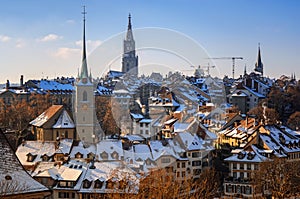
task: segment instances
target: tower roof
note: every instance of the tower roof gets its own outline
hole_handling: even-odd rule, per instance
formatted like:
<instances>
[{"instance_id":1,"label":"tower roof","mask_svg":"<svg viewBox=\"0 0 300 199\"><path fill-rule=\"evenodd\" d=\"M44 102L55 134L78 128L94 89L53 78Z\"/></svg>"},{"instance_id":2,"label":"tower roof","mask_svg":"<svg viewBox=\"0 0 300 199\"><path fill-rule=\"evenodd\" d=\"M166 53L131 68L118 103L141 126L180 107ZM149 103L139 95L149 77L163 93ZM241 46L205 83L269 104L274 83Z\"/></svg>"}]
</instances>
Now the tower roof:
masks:
<instances>
[{"instance_id":1,"label":"tower roof","mask_svg":"<svg viewBox=\"0 0 300 199\"><path fill-rule=\"evenodd\" d=\"M82 13L83 15L83 43L82 60L80 76L79 78L81 79L83 78L87 78L88 80L88 73L87 64L86 53L86 49L85 32L85 20L86 22L85 15L86 15L85 6L83 7L84 9Z\"/></svg>"},{"instance_id":2,"label":"tower roof","mask_svg":"<svg viewBox=\"0 0 300 199\"><path fill-rule=\"evenodd\" d=\"M132 25L131 22L131 15L129 12L128 19L128 27L126 36L126 40L129 41L133 41Z\"/></svg>"},{"instance_id":3,"label":"tower roof","mask_svg":"<svg viewBox=\"0 0 300 199\"><path fill-rule=\"evenodd\" d=\"M260 46L260 42L258 45L258 54L257 61L255 65L255 71L260 72L262 75L263 73L263 64L261 60L261 55Z\"/></svg>"}]
</instances>

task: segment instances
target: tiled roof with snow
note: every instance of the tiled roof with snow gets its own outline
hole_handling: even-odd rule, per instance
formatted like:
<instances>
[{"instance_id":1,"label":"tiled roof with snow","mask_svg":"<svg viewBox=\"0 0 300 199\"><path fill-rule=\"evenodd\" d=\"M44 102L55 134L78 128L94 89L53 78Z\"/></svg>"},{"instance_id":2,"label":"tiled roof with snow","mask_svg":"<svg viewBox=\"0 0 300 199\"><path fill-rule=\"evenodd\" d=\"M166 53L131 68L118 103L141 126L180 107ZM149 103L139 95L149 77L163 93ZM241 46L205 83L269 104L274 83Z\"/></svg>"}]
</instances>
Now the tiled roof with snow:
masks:
<instances>
[{"instance_id":1,"label":"tiled roof with snow","mask_svg":"<svg viewBox=\"0 0 300 199\"><path fill-rule=\"evenodd\" d=\"M63 108L63 105L53 105L50 107L35 119L29 123L31 124L31 125L39 127L43 126L46 122L50 119L59 111Z\"/></svg>"}]
</instances>

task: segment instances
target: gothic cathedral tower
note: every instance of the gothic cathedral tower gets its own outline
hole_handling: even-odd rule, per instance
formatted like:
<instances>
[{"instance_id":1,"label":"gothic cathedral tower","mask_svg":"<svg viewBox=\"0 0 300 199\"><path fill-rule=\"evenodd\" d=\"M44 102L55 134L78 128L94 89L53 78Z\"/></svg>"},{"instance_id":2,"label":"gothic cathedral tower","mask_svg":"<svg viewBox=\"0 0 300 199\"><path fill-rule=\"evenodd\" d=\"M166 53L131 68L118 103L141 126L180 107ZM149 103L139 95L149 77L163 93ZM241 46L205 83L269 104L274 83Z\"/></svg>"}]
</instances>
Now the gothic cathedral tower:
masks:
<instances>
[{"instance_id":1,"label":"gothic cathedral tower","mask_svg":"<svg viewBox=\"0 0 300 199\"><path fill-rule=\"evenodd\" d=\"M263 75L263 64L261 58L260 44L258 44L258 53L257 62L255 64L255 69L254 69L255 71L260 73L262 77Z\"/></svg>"},{"instance_id":2,"label":"gothic cathedral tower","mask_svg":"<svg viewBox=\"0 0 300 199\"><path fill-rule=\"evenodd\" d=\"M80 72L76 80L75 87L76 94L75 95L75 114L76 130L79 137L83 142L89 144L94 143L96 138L94 124L95 120L94 107L95 105L94 92L91 73L89 77L88 72L86 54L85 30L85 8L84 6L83 19L83 50L81 68Z\"/></svg>"},{"instance_id":3,"label":"gothic cathedral tower","mask_svg":"<svg viewBox=\"0 0 300 199\"><path fill-rule=\"evenodd\" d=\"M131 16L129 13L128 20L128 27L126 37L124 41L123 53L122 62L122 72L125 73L129 73L136 76L138 75L138 56L135 55L135 42L133 38L132 28L131 23Z\"/></svg>"}]
</instances>

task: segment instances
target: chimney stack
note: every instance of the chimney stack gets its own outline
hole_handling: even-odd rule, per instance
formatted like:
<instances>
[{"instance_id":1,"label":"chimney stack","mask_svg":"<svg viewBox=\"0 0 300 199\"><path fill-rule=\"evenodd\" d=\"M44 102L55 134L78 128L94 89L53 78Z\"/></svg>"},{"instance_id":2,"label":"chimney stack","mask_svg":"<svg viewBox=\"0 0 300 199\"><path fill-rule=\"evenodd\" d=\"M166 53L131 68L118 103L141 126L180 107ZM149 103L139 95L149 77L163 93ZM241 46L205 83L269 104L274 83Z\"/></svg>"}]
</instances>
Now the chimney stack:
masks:
<instances>
[{"instance_id":1,"label":"chimney stack","mask_svg":"<svg viewBox=\"0 0 300 199\"><path fill-rule=\"evenodd\" d=\"M20 85L22 88L24 84L24 80L23 77L24 79L23 75L21 75L20 80Z\"/></svg>"},{"instance_id":2,"label":"chimney stack","mask_svg":"<svg viewBox=\"0 0 300 199\"><path fill-rule=\"evenodd\" d=\"M10 84L9 80L7 80L6 85L6 90L8 90L10 86Z\"/></svg>"}]
</instances>

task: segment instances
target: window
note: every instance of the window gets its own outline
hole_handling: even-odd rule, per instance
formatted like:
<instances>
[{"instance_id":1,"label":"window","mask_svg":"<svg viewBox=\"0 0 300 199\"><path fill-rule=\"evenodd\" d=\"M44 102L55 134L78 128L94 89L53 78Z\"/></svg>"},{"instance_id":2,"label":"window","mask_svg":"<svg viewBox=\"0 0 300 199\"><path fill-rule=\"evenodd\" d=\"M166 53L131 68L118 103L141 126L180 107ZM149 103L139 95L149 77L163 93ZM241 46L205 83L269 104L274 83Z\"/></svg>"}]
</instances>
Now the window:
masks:
<instances>
[{"instance_id":1,"label":"window","mask_svg":"<svg viewBox=\"0 0 300 199\"><path fill-rule=\"evenodd\" d=\"M233 172L233 178L237 178L237 173L235 172Z\"/></svg>"},{"instance_id":2,"label":"window","mask_svg":"<svg viewBox=\"0 0 300 199\"><path fill-rule=\"evenodd\" d=\"M144 132L148 135L149 134L149 130L147 130Z\"/></svg>"},{"instance_id":3,"label":"window","mask_svg":"<svg viewBox=\"0 0 300 199\"><path fill-rule=\"evenodd\" d=\"M192 164L192 166L200 166L201 165L201 161L193 161Z\"/></svg>"},{"instance_id":4,"label":"window","mask_svg":"<svg viewBox=\"0 0 300 199\"><path fill-rule=\"evenodd\" d=\"M98 189L102 187L103 186L103 182L98 179L98 180L95 181L94 188L98 188Z\"/></svg>"},{"instance_id":5,"label":"window","mask_svg":"<svg viewBox=\"0 0 300 199\"><path fill-rule=\"evenodd\" d=\"M147 127L148 129L149 125L148 123L147 123L145 123L145 127Z\"/></svg>"},{"instance_id":6,"label":"window","mask_svg":"<svg viewBox=\"0 0 300 199\"><path fill-rule=\"evenodd\" d=\"M193 152L192 155L193 158L200 157L200 152Z\"/></svg>"},{"instance_id":7,"label":"window","mask_svg":"<svg viewBox=\"0 0 300 199\"><path fill-rule=\"evenodd\" d=\"M247 166L247 170L251 170L251 164L248 163Z\"/></svg>"},{"instance_id":8,"label":"window","mask_svg":"<svg viewBox=\"0 0 300 199\"><path fill-rule=\"evenodd\" d=\"M68 131L65 131L65 138L68 138Z\"/></svg>"},{"instance_id":9,"label":"window","mask_svg":"<svg viewBox=\"0 0 300 199\"><path fill-rule=\"evenodd\" d=\"M243 179L244 177L244 172L240 172L240 178Z\"/></svg>"},{"instance_id":10,"label":"window","mask_svg":"<svg viewBox=\"0 0 300 199\"><path fill-rule=\"evenodd\" d=\"M83 183L83 188L89 188L91 186L91 182L88 180L84 180Z\"/></svg>"},{"instance_id":11,"label":"window","mask_svg":"<svg viewBox=\"0 0 300 199\"><path fill-rule=\"evenodd\" d=\"M186 175L185 171L182 171L182 177L185 177Z\"/></svg>"},{"instance_id":12,"label":"window","mask_svg":"<svg viewBox=\"0 0 300 199\"><path fill-rule=\"evenodd\" d=\"M59 198L69 198L69 193L67 192L59 192L58 195Z\"/></svg>"},{"instance_id":13,"label":"window","mask_svg":"<svg viewBox=\"0 0 300 199\"><path fill-rule=\"evenodd\" d=\"M140 123L140 127L143 127L143 123Z\"/></svg>"},{"instance_id":14,"label":"window","mask_svg":"<svg viewBox=\"0 0 300 199\"><path fill-rule=\"evenodd\" d=\"M65 181L60 181L59 184L60 187L67 187L67 182Z\"/></svg>"},{"instance_id":15,"label":"window","mask_svg":"<svg viewBox=\"0 0 300 199\"><path fill-rule=\"evenodd\" d=\"M83 98L82 99L83 101L87 101L87 92L85 90L83 93Z\"/></svg>"},{"instance_id":16,"label":"window","mask_svg":"<svg viewBox=\"0 0 300 199\"><path fill-rule=\"evenodd\" d=\"M170 163L171 162L170 158L162 158L161 162L164 163Z\"/></svg>"},{"instance_id":17,"label":"window","mask_svg":"<svg viewBox=\"0 0 300 199\"><path fill-rule=\"evenodd\" d=\"M237 164L235 163L233 163L233 169L237 169Z\"/></svg>"},{"instance_id":18,"label":"window","mask_svg":"<svg viewBox=\"0 0 300 199\"><path fill-rule=\"evenodd\" d=\"M79 152L75 154L75 158L83 158L83 154L82 154Z\"/></svg>"},{"instance_id":19,"label":"window","mask_svg":"<svg viewBox=\"0 0 300 199\"><path fill-rule=\"evenodd\" d=\"M177 164L177 168L180 168L180 163L178 162Z\"/></svg>"},{"instance_id":20,"label":"window","mask_svg":"<svg viewBox=\"0 0 300 199\"><path fill-rule=\"evenodd\" d=\"M243 170L244 168L244 164L242 162L240 165L240 169Z\"/></svg>"},{"instance_id":21,"label":"window","mask_svg":"<svg viewBox=\"0 0 300 199\"><path fill-rule=\"evenodd\" d=\"M182 162L182 168L185 168L186 164L185 166L185 162Z\"/></svg>"}]
</instances>

